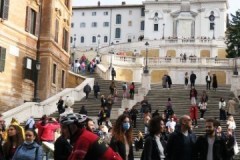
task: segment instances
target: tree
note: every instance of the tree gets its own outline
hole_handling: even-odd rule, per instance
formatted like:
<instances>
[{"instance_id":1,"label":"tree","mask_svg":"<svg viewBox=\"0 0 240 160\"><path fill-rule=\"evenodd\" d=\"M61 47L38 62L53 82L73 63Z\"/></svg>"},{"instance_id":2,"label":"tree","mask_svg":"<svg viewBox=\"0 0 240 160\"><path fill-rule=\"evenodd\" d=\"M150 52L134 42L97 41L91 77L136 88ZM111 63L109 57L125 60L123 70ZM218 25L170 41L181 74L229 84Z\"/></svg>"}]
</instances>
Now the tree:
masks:
<instances>
[{"instance_id":1,"label":"tree","mask_svg":"<svg viewBox=\"0 0 240 160\"><path fill-rule=\"evenodd\" d=\"M236 10L236 14L237 15L231 14L232 19L228 24L226 34L226 40L225 42L227 46L226 53L227 51L227 58L232 58L239 57L240 55L240 51L239 53L240 47L240 8L237 12ZM234 46L237 46L238 52L236 52Z\"/></svg>"}]
</instances>

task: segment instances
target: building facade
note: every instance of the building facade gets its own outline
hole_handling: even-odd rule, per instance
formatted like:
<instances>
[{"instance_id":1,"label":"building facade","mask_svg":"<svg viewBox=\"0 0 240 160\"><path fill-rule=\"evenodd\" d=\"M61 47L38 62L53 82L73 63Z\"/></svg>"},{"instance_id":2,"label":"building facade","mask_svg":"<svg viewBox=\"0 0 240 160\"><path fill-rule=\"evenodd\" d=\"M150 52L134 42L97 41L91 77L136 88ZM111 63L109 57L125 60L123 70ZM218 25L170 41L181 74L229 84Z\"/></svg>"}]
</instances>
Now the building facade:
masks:
<instances>
[{"instance_id":1,"label":"building facade","mask_svg":"<svg viewBox=\"0 0 240 160\"><path fill-rule=\"evenodd\" d=\"M170 0L145 0L142 5L127 5L124 1L122 5L110 6L101 6L100 2L97 6L73 7L71 42L71 47L76 47L81 49L90 48L96 49L109 45L113 42L114 44L135 42L143 40L148 41L162 41L158 44L150 47L158 50L154 56L161 57L169 56L172 57L180 57L180 55L186 54L187 56L208 57L212 57L225 58L226 54L225 50L226 46L224 42L227 18L228 0ZM123 48L122 51L128 51L141 50L137 48ZM121 53L121 50L116 51ZM216 43L212 43L214 40Z\"/></svg>"},{"instance_id":2,"label":"building facade","mask_svg":"<svg viewBox=\"0 0 240 160\"><path fill-rule=\"evenodd\" d=\"M0 58L0 98L1 112L17 106L27 101L32 101L38 99L43 100L58 92L65 87L65 81L69 64L69 26L71 18L71 0L21 0L17 1L3 0L1 2L0 15Z\"/></svg>"}]
</instances>

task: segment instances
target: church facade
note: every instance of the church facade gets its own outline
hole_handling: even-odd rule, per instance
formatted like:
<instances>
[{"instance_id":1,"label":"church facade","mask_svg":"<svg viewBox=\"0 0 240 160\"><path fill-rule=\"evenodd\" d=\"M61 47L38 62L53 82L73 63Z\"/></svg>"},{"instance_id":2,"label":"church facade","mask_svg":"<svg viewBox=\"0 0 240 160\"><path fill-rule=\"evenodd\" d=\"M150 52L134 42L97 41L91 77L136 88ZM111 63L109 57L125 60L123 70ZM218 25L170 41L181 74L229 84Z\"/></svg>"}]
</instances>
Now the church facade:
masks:
<instances>
[{"instance_id":1,"label":"church facade","mask_svg":"<svg viewBox=\"0 0 240 160\"><path fill-rule=\"evenodd\" d=\"M152 56L166 57L179 57L182 55L201 57L212 57L225 58L226 53L224 48L226 47L224 42L227 18L227 14L228 4L227 0L145 0L142 5L127 5L124 1L121 5L103 6L99 3L95 6L73 7L72 28L71 42L72 46L87 49L91 48L95 49L110 45L111 43L116 44L136 42L143 40L145 41L149 41L151 47L159 50L159 52ZM151 46L151 41L160 41L158 45ZM135 48L129 48L130 51L138 50Z\"/></svg>"}]
</instances>

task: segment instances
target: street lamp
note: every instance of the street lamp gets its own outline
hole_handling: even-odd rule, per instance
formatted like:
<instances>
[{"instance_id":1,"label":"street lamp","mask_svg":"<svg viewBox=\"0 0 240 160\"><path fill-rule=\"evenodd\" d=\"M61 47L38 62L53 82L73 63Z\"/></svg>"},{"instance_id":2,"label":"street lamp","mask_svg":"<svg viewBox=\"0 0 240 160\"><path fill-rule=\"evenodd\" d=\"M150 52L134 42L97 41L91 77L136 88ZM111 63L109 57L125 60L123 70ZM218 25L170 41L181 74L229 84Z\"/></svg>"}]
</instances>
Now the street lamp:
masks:
<instances>
[{"instance_id":1,"label":"street lamp","mask_svg":"<svg viewBox=\"0 0 240 160\"><path fill-rule=\"evenodd\" d=\"M111 53L111 58L110 67L112 71L112 59L114 52L114 43L112 41L111 46L111 50L110 55Z\"/></svg>"},{"instance_id":2,"label":"street lamp","mask_svg":"<svg viewBox=\"0 0 240 160\"><path fill-rule=\"evenodd\" d=\"M145 43L146 49L146 53L145 62L146 60L145 64L146 64L144 68L144 73L147 74L149 73L148 68L148 63L147 65L148 57L148 49L149 43L147 42Z\"/></svg>"},{"instance_id":3,"label":"street lamp","mask_svg":"<svg viewBox=\"0 0 240 160\"><path fill-rule=\"evenodd\" d=\"M162 39L164 39L164 35L165 23L163 23L163 32Z\"/></svg>"},{"instance_id":4,"label":"street lamp","mask_svg":"<svg viewBox=\"0 0 240 160\"><path fill-rule=\"evenodd\" d=\"M211 39L215 39L215 23L211 24L213 25L213 38Z\"/></svg>"},{"instance_id":5,"label":"street lamp","mask_svg":"<svg viewBox=\"0 0 240 160\"><path fill-rule=\"evenodd\" d=\"M100 40L100 36L101 38L100 34L97 35L98 43L97 52L97 56L99 56L99 50Z\"/></svg>"},{"instance_id":6,"label":"street lamp","mask_svg":"<svg viewBox=\"0 0 240 160\"><path fill-rule=\"evenodd\" d=\"M236 52L234 53L236 54L235 57L235 65L233 75L238 75L237 63L238 51L238 46L236 45L235 44L234 48Z\"/></svg>"},{"instance_id":7,"label":"street lamp","mask_svg":"<svg viewBox=\"0 0 240 160\"><path fill-rule=\"evenodd\" d=\"M38 96L38 76L40 69L41 65L39 59L36 59L36 65L35 63L36 67L35 65L36 68L33 70L35 70L35 74L34 85L35 86L34 89L34 96L33 101L36 102L40 102L40 98Z\"/></svg>"}]
</instances>

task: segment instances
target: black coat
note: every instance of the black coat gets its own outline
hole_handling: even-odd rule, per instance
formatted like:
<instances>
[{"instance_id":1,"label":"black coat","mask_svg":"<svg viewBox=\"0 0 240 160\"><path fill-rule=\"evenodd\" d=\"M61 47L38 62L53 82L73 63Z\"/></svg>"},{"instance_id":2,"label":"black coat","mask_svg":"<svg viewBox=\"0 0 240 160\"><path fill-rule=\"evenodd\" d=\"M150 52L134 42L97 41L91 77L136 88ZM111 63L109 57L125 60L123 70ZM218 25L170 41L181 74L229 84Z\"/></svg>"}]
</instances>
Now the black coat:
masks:
<instances>
[{"instance_id":1,"label":"black coat","mask_svg":"<svg viewBox=\"0 0 240 160\"><path fill-rule=\"evenodd\" d=\"M72 148L72 147L65 138L62 137L64 136L60 136L56 141L54 145L55 146L54 155L54 159L57 160L67 160L70 154L71 154Z\"/></svg>"},{"instance_id":2,"label":"black coat","mask_svg":"<svg viewBox=\"0 0 240 160\"><path fill-rule=\"evenodd\" d=\"M166 149L167 156L167 160L182 160L184 155L183 156L184 151L183 153L185 147L184 142L184 136L180 131L176 130L174 130L176 131L169 135L169 137ZM195 142L196 142L196 135L192 133L190 131L188 135L190 139L190 146L189 146L192 150L190 154L191 158L191 160L194 160L194 150L193 150Z\"/></svg>"},{"instance_id":3,"label":"black coat","mask_svg":"<svg viewBox=\"0 0 240 160\"><path fill-rule=\"evenodd\" d=\"M144 148L142 155L141 160L161 160L160 154L160 150L159 149L156 141L154 136L152 135L151 135L147 137L145 141ZM164 149L165 154L166 156L166 145L167 145L166 141L162 139L162 136L160 139L160 143L161 143Z\"/></svg>"},{"instance_id":4,"label":"black coat","mask_svg":"<svg viewBox=\"0 0 240 160\"><path fill-rule=\"evenodd\" d=\"M100 88L99 85L94 85L93 87L94 93L96 93L100 92Z\"/></svg>"},{"instance_id":5,"label":"black coat","mask_svg":"<svg viewBox=\"0 0 240 160\"><path fill-rule=\"evenodd\" d=\"M197 160L207 160L208 146L208 140L206 135L204 136L202 136L198 137L195 147L195 154L197 158ZM226 160L225 155L226 157L226 146L224 140L222 138L215 136L215 140L213 146L213 160Z\"/></svg>"},{"instance_id":6,"label":"black coat","mask_svg":"<svg viewBox=\"0 0 240 160\"><path fill-rule=\"evenodd\" d=\"M126 153L125 144L119 141L117 141L113 136L110 143L110 147L116 152L120 154L119 155L123 158L121 159L126 160ZM129 151L128 160L134 160L133 149L133 148L132 144L129 144Z\"/></svg>"},{"instance_id":7,"label":"black coat","mask_svg":"<svg viewBox=\"0 0 240 160\"><path fill-rule=\"evenodd\" d=\"M190 80L191 82L195 82L196 78L197 78L196 75L197 74L192 73L190 76Z\"/></svg>"}]
</instances>

